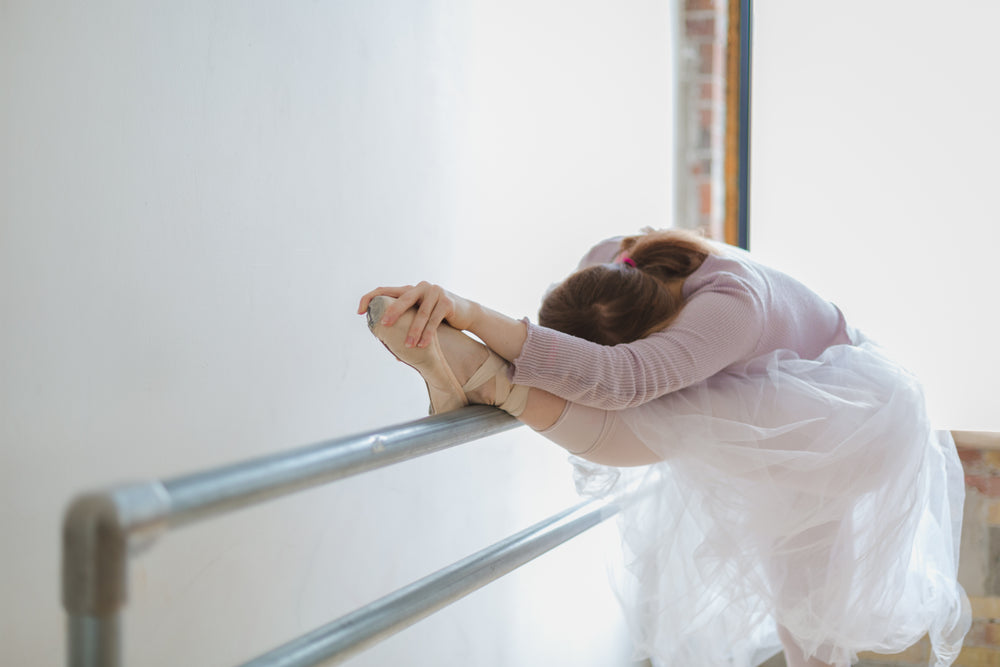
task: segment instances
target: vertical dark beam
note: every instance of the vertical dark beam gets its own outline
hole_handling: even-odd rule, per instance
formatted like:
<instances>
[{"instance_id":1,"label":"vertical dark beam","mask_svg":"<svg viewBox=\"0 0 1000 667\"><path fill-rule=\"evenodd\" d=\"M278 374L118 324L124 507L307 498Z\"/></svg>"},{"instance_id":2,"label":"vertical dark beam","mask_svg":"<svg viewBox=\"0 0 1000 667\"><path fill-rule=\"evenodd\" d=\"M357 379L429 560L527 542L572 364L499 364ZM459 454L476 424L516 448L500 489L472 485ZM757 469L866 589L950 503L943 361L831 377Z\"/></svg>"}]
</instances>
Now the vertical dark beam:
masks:
<instances>
[{"instance_id":1,"label":"vertical dark beam","mask_svg":"<svg viewBox=\"0 0 1000 667\"><path fill-rule=\"evenodd\" d=\"M739 0L740 8L740 118L740 135L739 152L740 160L738 240L740 248L749 249L749 197L750 175L751 84L752 56L752 0Z\"/></svg>"},{"instance_id":2,"label":"vertical dark beam","mask_svg":"<svg viewBox=\"0 0 1000 667\"><path fill-rule=\"evenodd\" d=\"M726 81L725 184L725 242L748 249L750 108L751 42L751 0L728 0L728 15Z\"/></svg>"}]
</instances>

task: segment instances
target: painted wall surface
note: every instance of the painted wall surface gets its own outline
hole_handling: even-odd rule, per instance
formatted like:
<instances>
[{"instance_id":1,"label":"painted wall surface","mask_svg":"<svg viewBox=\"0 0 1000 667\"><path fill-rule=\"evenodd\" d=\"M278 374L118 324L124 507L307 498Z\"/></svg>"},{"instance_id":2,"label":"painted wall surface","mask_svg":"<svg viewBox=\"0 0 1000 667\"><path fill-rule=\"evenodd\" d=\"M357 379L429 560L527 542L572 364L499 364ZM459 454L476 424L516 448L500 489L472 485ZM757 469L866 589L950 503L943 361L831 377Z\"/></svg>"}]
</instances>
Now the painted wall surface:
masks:
<instances>
[{"instance_id":1,"label":"painted wall surface","mask_svg":"<svg viewBox=\"0 0 1000 667\"><path fill-rule=\"evenodd\" d=\"M829 3L795 0L760 0L754 3L752 158L750 229L752 252L784 268L840 305L849 320L880 342L924 381L935 421L941 428L1000 431L1000 394L996 390L1000 348L996 343L998 327L996 260L1000 239L1000 215L995 199L1000 149L1000 91L996 85L995 26L1000 19L1000 4L983 0L961 0L953 3L898 1Z\"/></svg>"},{"instance_id":2,"label":"painted wall surface","mask_svg":"<svg viewBox=\"0 0 1000 667\"><path fill-rule=\"evenodd\" d=\"M533 314L545 286L567 272L594 240L668 220L672 160L670 2L541 2L362 1L330 2L11 2L0 3L0 524L0 654L5 665L59 664L64 649L58 596L60 513L75 493L116 482L170 476L423 416L427 400L419 377L391 359L354 313L360 293L378 285L433 280L517 316ZM236 664L576 502L564 453L526 429L173 532L134 560L125 626L127 665ZM619 612L607 585L603 553L616 539L606 528L568 545L354 660L356 665L625 665L629 653Z\"/></svg>"}]
</instances>

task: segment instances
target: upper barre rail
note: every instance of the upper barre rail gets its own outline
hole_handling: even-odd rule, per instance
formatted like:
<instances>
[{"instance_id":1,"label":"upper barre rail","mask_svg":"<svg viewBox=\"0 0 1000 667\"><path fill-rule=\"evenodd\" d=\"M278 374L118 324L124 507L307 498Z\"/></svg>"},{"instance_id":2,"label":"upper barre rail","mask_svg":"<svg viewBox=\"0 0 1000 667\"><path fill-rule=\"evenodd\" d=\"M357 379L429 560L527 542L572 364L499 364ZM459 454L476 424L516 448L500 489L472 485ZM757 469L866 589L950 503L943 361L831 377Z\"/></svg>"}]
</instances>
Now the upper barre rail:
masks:
<instances>
[{"instance_id":1,"label":"upper barre rail","mask_svg":"<svg viewBox=\"0 0 1000 667\"><path fill-rule=\"evenodd\" d=\"M520 422L501 410L487 406L470 406L462 409L361 434L331 440L291 451L165 481L163 485L171 500L170 525L177 525L215 514L425 455L520 426Z\"/></svg>"},{"instance_id":2,"label":"upper barre rail","mask_svg":"<svg viewBox=\"0 0 1000 667\"><path fill-rule=\"evenodd\" d=\"M80 496L69 507L63 521L62 564L62 598L68 621L68 663L73 667L118 667L120 660L119 614L126 601L128 555L142 537L148 538L168 529L322 484L431 453L517 427L521 423L494 407L474 406L439 415L292 450L163 481L156 480L118 486Z\"/></svg>"}]
</instances>

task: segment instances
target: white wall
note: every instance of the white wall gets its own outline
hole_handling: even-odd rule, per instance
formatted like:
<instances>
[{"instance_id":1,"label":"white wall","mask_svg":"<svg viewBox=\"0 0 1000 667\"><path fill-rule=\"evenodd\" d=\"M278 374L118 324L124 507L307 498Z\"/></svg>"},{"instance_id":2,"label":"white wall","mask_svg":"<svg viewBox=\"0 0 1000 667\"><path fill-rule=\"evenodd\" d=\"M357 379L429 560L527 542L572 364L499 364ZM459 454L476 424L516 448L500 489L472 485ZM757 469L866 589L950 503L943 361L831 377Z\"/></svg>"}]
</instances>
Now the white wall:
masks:
<instances>
[{"instance_id":1,"label":"white wall","mask_svg":"<svg viewBox=\"0 0 1000 667\"><path fill-rule=\"evenodd\" d=\"M814 0L760 0L755 2L751 190L751 247L755 254L783 267L840 305L850 321L867 331L924 380L936 423L943 428L1000 431L1000 394L996 389L999 362L996 260L1000 241L1000 215L995 198L1000 150L1000 91L996 85L995 27L1000 21L1000 4L986 0L959 0L950 3L904 0L821 2Z\"/></svg>"},{"instance_id":2,"label":"white wall","mask_svg":"<svg viewBox=\"0 0 1000 667\"><path fill-rule=\"evenodd\" d=\"M666 221L669 197L672 116L669 2L541 2L151 2L43 3L15 0L0 4L0 519L0 651L4 664L59 664L64 645L57 585L60 514L74 493L114 482L172 475L418 417L427 404L419 377L391 360L354 313L359 294L377 284L432 279L517 315L533 314L543 288L568 270L593 239ZM246 659L574 502L563 453L524 428L509 434L169 534L135 562L125 623L128 665L231 664ZM605 530L561 549L360 657L352 665L609 665L627 662L622 624L604 575Z\"/></svg>"}]
</instances>

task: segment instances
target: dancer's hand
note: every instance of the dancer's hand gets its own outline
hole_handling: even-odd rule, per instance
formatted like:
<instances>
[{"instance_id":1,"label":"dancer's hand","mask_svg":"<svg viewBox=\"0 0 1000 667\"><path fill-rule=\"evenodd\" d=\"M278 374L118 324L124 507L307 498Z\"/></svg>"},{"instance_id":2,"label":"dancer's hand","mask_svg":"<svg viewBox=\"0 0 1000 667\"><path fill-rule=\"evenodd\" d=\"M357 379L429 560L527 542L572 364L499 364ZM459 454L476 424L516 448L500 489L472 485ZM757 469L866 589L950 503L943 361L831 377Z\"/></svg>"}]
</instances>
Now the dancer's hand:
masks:
<instances>
[{"instance_id":1,"label":"dancer's hand","mask_svg":"<svg viewBox=\"0 0 1000 667\"><path fill-rule=\"evenodd\" d=\"M381 295L393 297L397 300L385 310L381 322L385 325L391 325L404 313L414 306L419 305L417 313L407 334L405 347L426 347L432 339L440 322L445 321L457 329L468 329L472 323L475 303L446 291L441 286L422 282L414 286L380 287L365 294L361 299L357 314L364 314L372 298Z\"/></svg>"}]
</instances>

